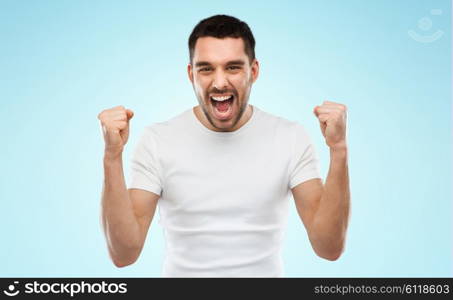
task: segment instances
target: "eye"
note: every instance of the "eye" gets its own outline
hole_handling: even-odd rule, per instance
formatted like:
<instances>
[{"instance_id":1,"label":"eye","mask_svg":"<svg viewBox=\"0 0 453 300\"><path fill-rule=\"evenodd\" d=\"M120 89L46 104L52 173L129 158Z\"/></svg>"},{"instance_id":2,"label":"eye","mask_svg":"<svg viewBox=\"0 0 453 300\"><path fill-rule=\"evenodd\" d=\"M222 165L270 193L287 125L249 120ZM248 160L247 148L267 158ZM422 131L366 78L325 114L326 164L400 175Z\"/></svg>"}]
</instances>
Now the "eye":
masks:
<instances>
[{"instance_id":1,"label":"eye","mask_svg":"<svg viewBox=\"0 0 453 300\"><path fill-rule=\"evenodd\" d=\"M212 70L210 67L202 67L204 68L200 68L199 71L200 72L208 72Z\"/></svg>"},{"instance_id":2,"label":"eye","mask_svg":"<svg viewBox=\"0 0 453 300\"><path fill-rule=\"evenodd\" d=\"M238 66L230 66L226 68L229 70L237 70L241 68Z\"/></svg>"}]
</instances>

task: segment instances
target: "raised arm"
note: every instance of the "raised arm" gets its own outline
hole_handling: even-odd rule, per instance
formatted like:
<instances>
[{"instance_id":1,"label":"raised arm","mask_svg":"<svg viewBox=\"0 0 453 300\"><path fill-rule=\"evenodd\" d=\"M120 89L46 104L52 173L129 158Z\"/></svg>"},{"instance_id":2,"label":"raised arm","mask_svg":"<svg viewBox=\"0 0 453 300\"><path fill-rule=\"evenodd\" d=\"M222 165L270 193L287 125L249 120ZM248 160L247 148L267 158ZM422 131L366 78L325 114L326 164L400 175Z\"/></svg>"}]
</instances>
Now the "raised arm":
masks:
<instances>
[{"instance_id":1,"label":"raised arm","mask_svg":"<svg viewBox=\"0 0 453 300\"><path fill-rule=\"evenodd\" d=\"M349 220L350 210L350 196L348 166L348 151L346 141L346 106L333 102L325 101L323 105L315 107L314 112L319 119L321 130L330 149L330 167L324 186L320 179L315 179L309 180L298 185L292 189L297 210L307 230L310 241L314 250L318 256L330 260L335 260L339 258L344 249L346 234Z\"/></svg>"},{"instance_id":2,"label":"raised arm","mask_svg":"<svg viewBox=\"0 0 453 300\"><path fill-rule=\"evenodd\" d=\"M103 162L104 168L104 179L101 203L101 220L110 256L114 264L118 267L123 267L131 264L136 261L140 254L159 199L159 195L147 191L136 189L127 189L125 182L123 169L122 154L124 147L127 142L129 131L129 121L133 116L133 112L124 108L123 105L105 110L98 115L103 131L105 145L105 149Z\"/></svg>"}]
</instances>

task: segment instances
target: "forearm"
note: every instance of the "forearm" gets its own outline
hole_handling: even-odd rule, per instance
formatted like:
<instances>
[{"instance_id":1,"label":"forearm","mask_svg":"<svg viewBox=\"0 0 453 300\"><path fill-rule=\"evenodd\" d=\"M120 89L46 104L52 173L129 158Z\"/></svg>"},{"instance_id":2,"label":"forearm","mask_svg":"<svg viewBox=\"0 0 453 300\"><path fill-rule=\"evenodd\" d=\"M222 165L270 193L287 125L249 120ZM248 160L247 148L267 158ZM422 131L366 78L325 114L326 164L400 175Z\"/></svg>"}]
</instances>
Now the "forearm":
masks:
<instances>
[{"instance_id":1,"label":"forearm","mask_svg":"<svg viewBox=\"0 0 453 300\"><path fill-rule=\"evenodd\" d=\"M123 265L135 258L136 254L139 250L140 240L140 230L126 186L123 171L122 157L120 156L116 158L104 158L104 181L102 197L102 222L110 253L114 262Z\"/></svg>"},{"instance_id":2,"label":"forearm","mask_svg":"<svg viewBox=\"0 0 453 300\"><path fill-rule=\"evenodd\" d=\"M313 240L318 249L322 249L327 256L336 257L340 255L343 249L348 224L350 205L350 194L349 185L348 164L347 160L348 154L347 146L343 148L330 150L330 166L324 187L324 190L319 205L318 209L313 220L312 230L313 234Z\"/></svg>"}]
</instances>

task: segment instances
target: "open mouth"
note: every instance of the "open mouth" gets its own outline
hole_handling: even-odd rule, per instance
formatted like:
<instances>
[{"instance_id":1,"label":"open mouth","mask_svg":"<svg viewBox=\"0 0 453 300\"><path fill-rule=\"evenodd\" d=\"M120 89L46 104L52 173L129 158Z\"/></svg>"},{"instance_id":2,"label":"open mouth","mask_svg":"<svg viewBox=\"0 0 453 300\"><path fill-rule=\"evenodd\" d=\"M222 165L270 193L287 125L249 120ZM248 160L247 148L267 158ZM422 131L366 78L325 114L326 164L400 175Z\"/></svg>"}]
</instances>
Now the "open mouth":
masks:
<instances>
[{"instance_id":1,"label":"open mouth","mask_svg":"<svg viewBox=\"0 0 453 300\"><path fill-rule=\"evenodd\" d=\"M234 95L230 94L231 95L214 95L216 96L211 95L210 98L211 103L213 108L213 112L215 117L220 120L223 120L230 119L232 115L233 111L233 103L235 98Z\"/></svg>"}]
</instances>

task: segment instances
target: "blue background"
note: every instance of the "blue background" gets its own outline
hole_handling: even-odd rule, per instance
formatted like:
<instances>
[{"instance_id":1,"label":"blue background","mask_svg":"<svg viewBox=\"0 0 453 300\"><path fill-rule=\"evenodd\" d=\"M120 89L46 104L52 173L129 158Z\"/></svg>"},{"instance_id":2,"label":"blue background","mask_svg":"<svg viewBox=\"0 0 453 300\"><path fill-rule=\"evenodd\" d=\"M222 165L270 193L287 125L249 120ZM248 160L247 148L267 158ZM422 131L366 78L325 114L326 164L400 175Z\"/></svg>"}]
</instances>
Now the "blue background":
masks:
<instances>
[{"instance_id":1,"label":"blue background","mask_svg":"<svg viewBox=\"0 0 453 300\"><path fill-rule=\"evenodd\" d=\"M118 270L110 260L100 222L103 141L97 117L100 110L121 104L135 111L130 139L124 156L126 170L131 151L144 127L151 123L165 120L198 103L185 73L188 60L187 39L194 25L201 19L217 13L230 14L246 21L252 29L257 40L256 53L261 65L261 74L252 91L250 102L266 111L303 124L312 138L320 157L323 177L328 173L329 154L312 109L326 99L346 104L348 108L348 135L352 209L345 253L337 262L330 262L317 257L311 248L304 228L292 203L284 251L286 277L428 277L453 276L452 237L451 40L451 1L275 1L271 3L263 1L19 1L2 0L0 4L0 105L1 147L0 216L1 220L0 277L79 276L145 277L160 276L164 251L164 241L156 212L142 255L134 265ZM407 34L412 29L425 36L442 29L444 36L431 43L419 43ZM432 28L418 27L422 16L432 20ZM431 9L442 9L442 15L430 15Z\"/></svg>"}]
</instances>

